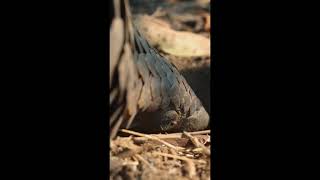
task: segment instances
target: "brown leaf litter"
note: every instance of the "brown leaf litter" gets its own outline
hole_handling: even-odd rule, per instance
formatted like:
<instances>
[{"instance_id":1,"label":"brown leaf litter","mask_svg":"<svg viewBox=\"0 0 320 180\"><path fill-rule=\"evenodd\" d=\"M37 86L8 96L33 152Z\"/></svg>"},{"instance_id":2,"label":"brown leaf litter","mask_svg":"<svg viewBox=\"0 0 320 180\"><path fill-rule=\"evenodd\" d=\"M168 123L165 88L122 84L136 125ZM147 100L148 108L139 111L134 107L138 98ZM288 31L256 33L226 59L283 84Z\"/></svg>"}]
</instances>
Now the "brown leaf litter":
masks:
<instances>
[{"instance_id":1,"label":"brown leaf litter","mask_svg":"<svg viewBox=\"0 0 320 180\"><path fill-rule=\"evenodd\" d=\"M110 179L140 179L144 180L155 179L173 179L177 180L188 179L210 179L210 130L194 132L189 132L166 134L145 134L123 129L121 131L130 135L129 137L118 137L110 143Z\"/></svg>"}]
</instances>

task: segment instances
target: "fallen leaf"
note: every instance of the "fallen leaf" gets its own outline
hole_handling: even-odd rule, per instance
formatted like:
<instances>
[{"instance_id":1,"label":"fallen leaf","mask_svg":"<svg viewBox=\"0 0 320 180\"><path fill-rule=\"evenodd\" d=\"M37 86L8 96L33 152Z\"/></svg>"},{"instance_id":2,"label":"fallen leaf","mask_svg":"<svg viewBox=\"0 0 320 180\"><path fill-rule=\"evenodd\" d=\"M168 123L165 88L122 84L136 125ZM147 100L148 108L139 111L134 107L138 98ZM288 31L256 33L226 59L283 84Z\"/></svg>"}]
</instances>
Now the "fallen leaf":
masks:
<instances>
[{"instance_id":1,"label":"fallen leaf","mask_svg":"<svg viewBox=\"0 0 320 180\"><path fill-rule=\"evenodd\" d=\"M135 18L135 24L139 30L144 36L152 46L156 46L163 51L169 54L177 56L189 57L196 56L210 56L210 40L204 36L184 31L176 31L170 28L170 26L158 19L150 16L144 15L140 15Z\"/></svg>"}]
</instances>

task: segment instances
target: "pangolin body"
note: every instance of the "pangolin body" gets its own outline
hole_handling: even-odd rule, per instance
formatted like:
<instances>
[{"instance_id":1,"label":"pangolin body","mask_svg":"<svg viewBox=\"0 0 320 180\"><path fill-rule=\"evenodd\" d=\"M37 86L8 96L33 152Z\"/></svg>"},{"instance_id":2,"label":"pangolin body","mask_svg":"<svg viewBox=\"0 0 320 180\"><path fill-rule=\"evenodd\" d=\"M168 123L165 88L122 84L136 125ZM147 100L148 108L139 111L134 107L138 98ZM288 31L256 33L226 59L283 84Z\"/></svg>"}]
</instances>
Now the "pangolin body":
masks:
<instances>
[{"instance_id":1,"label":"pangolin body","mask_svg":"<svg viewBox=\"0 0 320 180\"><path fill-rule=\"evenodd\" d=\"M121 126L128 128L130 127L150 128L149 131L163 131L167 132L200 130L206 128L209 122L209 116L200 101L184 78L178 71L176 67L154 49L149 44L139 32L132 22L128 1L126 0L113 0L114 10L114 16L111 23L110 30L110 81L109 85L110 93L110 136L113 138ZM132 123L138 113L140 118ZM148 114L147 119L143 114Z\"/></svg>"}]
</instances>

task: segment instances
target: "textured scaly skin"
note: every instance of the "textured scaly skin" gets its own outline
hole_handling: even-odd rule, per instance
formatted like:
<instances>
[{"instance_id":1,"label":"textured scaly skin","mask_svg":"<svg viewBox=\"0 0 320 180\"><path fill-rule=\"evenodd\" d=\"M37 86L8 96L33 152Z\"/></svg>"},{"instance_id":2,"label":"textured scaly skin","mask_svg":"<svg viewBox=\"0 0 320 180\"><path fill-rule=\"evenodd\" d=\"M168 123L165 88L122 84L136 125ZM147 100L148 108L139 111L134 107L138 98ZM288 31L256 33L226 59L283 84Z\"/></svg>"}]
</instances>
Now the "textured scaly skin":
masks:
<instances>
[{"instance_id":1,"label":"textured scaly skin","mask_svg":"<svg viewBox=\"0 0 320 180\"><path fill-rule=\"evenodd\" d=\"M152 114L150 119L137 120L133 123L133 127L141 127L139 128L149 127L151 132L160 132L192 131L205 129L208 125L209 121L209 116L199 100L184 78L178 71L176 67L154 49L149 44L145 39L132 24L128 1L124 0L114 0L114 9L115 13L110 30L110 82L109 86L110 92L110 111L111 115L110 122L111 137L114 137L120 126L130 127L132 121L139 112L139 117L144 117L143 114ZM151 124L151 127L146 124Z\"/></svg>"}]
</instances>

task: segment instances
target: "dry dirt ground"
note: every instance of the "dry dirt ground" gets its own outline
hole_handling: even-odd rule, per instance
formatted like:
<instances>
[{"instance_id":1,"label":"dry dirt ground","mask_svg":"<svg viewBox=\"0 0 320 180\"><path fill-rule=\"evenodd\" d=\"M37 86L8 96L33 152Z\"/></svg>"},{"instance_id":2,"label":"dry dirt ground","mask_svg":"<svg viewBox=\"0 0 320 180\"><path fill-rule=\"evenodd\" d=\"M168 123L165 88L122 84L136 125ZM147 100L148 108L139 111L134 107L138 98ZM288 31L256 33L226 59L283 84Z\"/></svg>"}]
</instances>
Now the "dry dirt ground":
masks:
<instances>
[{"instance_id":1,"label":"dry dirt ground","mask_svg":"<svg viewBox=\"0 0 320 180\"><path fill-rule=\"evenodd\" d=\"M111 142L110 161L110 179L142 179L144 180L153 179L210 179L210 130L191 133L162 134L148 135L126 131L133 136L127 137L119 137Z\"/></svg>"},{"instance_id":2,"label":"dry dirt ground","mask_svg":"<svg viewBox=\"0 0 320 180\"><path fill-rule=\"evenodd\" d=\"M210 150L211 143L210 138L210 130L190 133L185 132L172 134L143 134L127 130L123 130L122 134L126 135L111 141L110 148L110 179L140 179L144 180L155 179L173 179L177 180L184 179L210 179L210 159L211 155ZM134 15L139 14L153 14L157 11L166 14L172 14L169 18L165 15L158 17L170 24L173 29L188 31L210 38L210 29L203 18L199 14L203 12L210 15L210 8L207 1L154 0L130 0L131 8ZM163 55L173 62L186 79L203 104L207 111L210 113L210 57L180 57L160 51ZM175 18L175 14L180 18Z\"/></svg>"}]
</instances>

